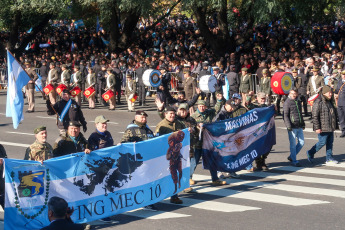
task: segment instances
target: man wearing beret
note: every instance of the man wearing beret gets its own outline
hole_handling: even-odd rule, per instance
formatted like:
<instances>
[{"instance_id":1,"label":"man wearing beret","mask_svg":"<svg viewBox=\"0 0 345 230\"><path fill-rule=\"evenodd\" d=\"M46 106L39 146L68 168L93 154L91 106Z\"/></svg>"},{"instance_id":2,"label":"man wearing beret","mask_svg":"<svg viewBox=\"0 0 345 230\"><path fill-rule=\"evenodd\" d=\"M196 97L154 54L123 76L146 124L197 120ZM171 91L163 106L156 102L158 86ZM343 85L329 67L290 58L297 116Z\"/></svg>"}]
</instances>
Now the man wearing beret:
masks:
<instances>
[{"instance_id":1,"label":"man wearing beret","mask_svg":"<svg viewBox=\"0 0 345 230\"><path fill-rule=\"evenodd\" d=\"M47 111L48 115L52 115L56 113L58 114L57 125L60 131L60 135L64 135L65 134L68 127L70 121L78 121L82 124L83 128L83 131L86 132L87 130L87 122L86 122L82 111L81 110L80 106L73 100L71 98L69 90L65 89L61 95L62 99L54 105L52 107L49 100L47 100Z\"/></svg>"},{"instance_id":2,"label":"man wearing beret","mask_svg":"<svg viewBox=\"0 0 345 230\"><path fill-rule=\"evenodd\" d=\"M28 147L25 154L24 160L43 161L48 159L53 158L53 150L52 146L48 143L47 142L47 131L45 126L40 126L34 129L35 138L36 138L35 142Z\"/></svg>"},{"instance_id":3,"label":"man wearing beret","mask_svg":"<svg viewBox=\"0 0 345 230\"><path fill-rule=\"evenodd\" d=\"M165 114L164 112L165 117L162 121L158 123L155 130L156 136L162 135L174 132L186 128L185 125L176 119L176 110L172 107L166 107L165 110ZM182 204L183 202L182 200L178 198L177 194L171 197L170 202L173 203L178 204Z\"/></svg>"},{"instance_id":4,"label":"man wearing beret","mask_svg":"<svg viewBox=\"0 0 345 230\"><path fill-rule=\"evenodd\" d=\"M229 119L240 116L241 115L247 112L246 108L243 107L239 105L235 105L235 103L234 99L228 99L225 104L217 115L215 119L215 121L219 121Z\"/></svg>"},{"instance_id":5,"label":"man wearing beret","mask_svg":"<svg viewBox=\"0 0 345 230\"><path fill-rule=\"evenodd\" d=\"M138 142L144 141L149 139L154 138L154 134L147 124L147 118L148 116L145 111L140 110L136 111L136 112L134 120L128 125L122 137L121 142L121 143ZM157 211L157 208L153 205L148 205L143 208L144 210Z\"/></svg>"},{"instance_id":6,"label":"man wearing beret","mask_svg":"<svg viewBox=\"0 0 345 230\"><path fill-rule=\"evenodd\" d=\"M80 128L81 124L77 121L70 121L69 124L67 132L65 135L61 136L55 141L53 149L53 153L54 157L57 157L66 155L79 152L85 152L85 154L89 154L91 151L89 148L89 144L88 142L80 131Z\"/></svg>"},{"instance_id":7,"label":"man wearing beret","mask_svg":"<svg viewBox=\"0 0 345 230\"><path fill-rule=\"evenodd\" d=\"M338 127L337 111L332 100L332 91L331 87L327 86L323 86L319 94L318 98L314 101L312 109L312 113L313 129L318 135L318 142L311 149L306 152L307 153L308 161L313 164L314 154L319 151L326 144L326 164L331 166L339 162L333 158L333 152L334 132Z\"/></svg>"},{"instance_id":8,"label":"man wearing beret","mask_svg":"<svg viewBox=\"0 0 345 230\"><path fill-rule=\"evenodd\" d=\"M38 78L38 76L36 73L34 68L31 68L31 64L30 62L26 62L25 65L26 66L25 70L28 75L29 75L30 79L30 80L26 86L26 93L28 101L28 110L25 112L30 113L34 112L35 104L34 94L35 92L35 82Z\"/></svg>"}]
</instances>

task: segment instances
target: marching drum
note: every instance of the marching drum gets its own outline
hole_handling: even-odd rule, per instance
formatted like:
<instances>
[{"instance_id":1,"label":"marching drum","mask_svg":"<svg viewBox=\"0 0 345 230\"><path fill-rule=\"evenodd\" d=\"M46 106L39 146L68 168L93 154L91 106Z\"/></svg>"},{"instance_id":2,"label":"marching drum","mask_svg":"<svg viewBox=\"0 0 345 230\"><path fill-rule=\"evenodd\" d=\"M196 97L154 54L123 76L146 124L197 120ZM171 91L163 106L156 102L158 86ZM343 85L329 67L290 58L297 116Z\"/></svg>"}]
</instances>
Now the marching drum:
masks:
<instances>
[{"instance_id":1,"label":"marching drum","mask_svg":"<svg viewBox=\"0 0 345 230\"><path fill-rule=\"evenodd\" d=\"M71 91L70 89L71 96L74 97L80 94L81 93L81 89L77 86L75 86Z\"/></svg>"},{"instance_id":2,"label":"marching drum","mask_svg":"<svg viewBox=\"0 0 345 230\"><path fill-rule=\"evenodd\" d=\"M48 84L47 86L43 88L43 90L45 93L47 95L53 91L54 90L54 86L52 84Z\"/></svg>"},{"instance_id":3,"label":"marching drum","mask_svg":"<svg viewBox=\"0 0 345 230\"><path fill-rule=\"evenodd\" d=\"M217 80L214 76L210 75L205 75L201 77L199 81L199 86L201 91L207 93L214 93L216 91L217 81Z\"/></svg>"},{"instance_id":4,"label":"marching drum","mask_svg":"<svg viewBox=\"0 0 345 230\"><path fill-rule=\"evenodd\" d=\"M67 86L63 84L61 84L56 88L56 91L60 97L61 96L61 92L62 93L64 89L67 89Z\"/></svg>"},{"instance_id":5,"label":"marching drum","mask_svg":"<svg viewBox=\"0 0 345 230\"><path fill-rule=\"evenodd\" d=\"M136 101L137 97L138 97L136 93L132 94L131 94L128 99L128 101L129 99L132 103Z\"/></svg>"},{"instance_id":6,"label":"marching drum","mask_svg":"<svg viewBox=\"0 0 345 230\"><path fill-rule=\"evenodd\" d=\"M111 90L109 90L105 92L102 96L102 97L104 100L104 101L108 102L111 98L115 96L114 92Z\"/></svg>"},{"instance_id":7,"label":"marching drum","mask_svg":"<svg viewBox=\"0 0 345 230\"><path fill-rule=\"evenodd\" d=\"M94 95L95 94L95 90L92 86L86 89L85 90L83 94L87 99L88 99Z\"/></svg>"},{"instance_id":8,"label":"marching drum","mask_svg":"<svg viewBox=\"0 0 345 230\"><path fill-rule=\"evenodd\" d=\"M313 106L314 101L318 98L319 94L316 94L314 95L309 98L308 99L308 104L311 106Z\"/></svg>"},{"instance_id":9,"label":"marching drum","mask_svg":"<svg viewBox=\"0 0 345 230\"><path fill-rule=\"evenodd\" d=\"M152 87L157 87L161 85L161 80L160 75L161 77L161 72L157 70L152 69L148 69L144 72L143 77L143 82L145 86Z\"/></svg>"},{"instance_id":10,"label":"marching drum","mask_svg":"<svg viewBox=\"0 0 345 230\"><path fill-rule=\"evenodd\" d=\"M285 95L289 94L289 91L293 88L294 84L294 80L292 74L288 72L277 72L272 76L271 81L271 87L274 93L278 94L279 95Z\"/></svg>"}]
</instances>

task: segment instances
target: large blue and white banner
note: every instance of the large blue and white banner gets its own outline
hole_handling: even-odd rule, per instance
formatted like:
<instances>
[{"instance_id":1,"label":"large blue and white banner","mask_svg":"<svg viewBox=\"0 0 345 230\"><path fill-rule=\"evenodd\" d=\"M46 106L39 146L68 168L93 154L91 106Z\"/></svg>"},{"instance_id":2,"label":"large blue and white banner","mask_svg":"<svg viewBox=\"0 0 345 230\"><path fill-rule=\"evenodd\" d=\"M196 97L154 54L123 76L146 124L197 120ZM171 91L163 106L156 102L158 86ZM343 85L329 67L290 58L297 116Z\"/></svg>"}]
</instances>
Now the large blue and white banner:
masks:
<instances>
[{"instance_id":1,"label":"large blue and white banner","mask_svg":"<svg viewBox=\"0 0 345 230\"><path fill-rule=\"evenodd\" d=\"M190 168L189 156L190 140L189 131L185 130L161 136L150 140L137 143L128 143L94 151L87 155L80 153L68 155L44 161L43 166L40 162L10 159L4 159L5 165L6 196L5 201L5 230L36 229L49 225L47 203L51 197L56 196L64 198L75 210L72 216L74 222L83 223L111 216L156 203L181 191L189 186Z\"/></svg>"},{"instance_id":2,"label":"large blue and white banner","mask_svg":"<svg viewBox=\"0 0 345 230\"><path fill-rule=\"evenodd\" d=\"M203 164L205 169L212 169L224 172L233 172L241 170L247 166L257 157L269 152L276 143L276 138L274 116L274 106L255 109L235 118L204 125L203 140Z\"/></svg>"}]
</instances>

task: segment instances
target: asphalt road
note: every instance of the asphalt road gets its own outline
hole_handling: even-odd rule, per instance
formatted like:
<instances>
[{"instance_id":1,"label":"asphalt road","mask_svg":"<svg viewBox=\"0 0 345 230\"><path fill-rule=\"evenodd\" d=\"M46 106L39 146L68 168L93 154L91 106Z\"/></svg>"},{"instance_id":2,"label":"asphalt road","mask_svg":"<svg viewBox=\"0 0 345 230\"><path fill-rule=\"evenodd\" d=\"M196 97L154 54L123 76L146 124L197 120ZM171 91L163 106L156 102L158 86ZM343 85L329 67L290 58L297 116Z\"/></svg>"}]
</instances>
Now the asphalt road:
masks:
<instances>
[{"instance_id":1,"label":"asphalt road","mask_svg":"<svg viewBox=\"0 0 345 230\"><path fill-rule=\"evenodd\" d=\"M117 224L103 225L93 224L92 229L165 229L260 229L344 229L345 222L343 218L345 209L345 158L344 139L336 137L334 143L334 157L341 163L333 167L323 165L325 158L325 148L316 154L315 164L311 166L306 159L305 151L317 142L317 136L312 130L311 122L307 121L307 127L305 131L305 145L298 157L303 168L291 167L286 158L289 154L289 145L288 136L281 117L276 117L277 142L267 160L271 169L269 172L253 172L241 171L239 179L227 179L228 185L220 187L211 187L209 172L202 169L201 163L197 169L194 178L198 183L193 187L199 192L195 194L181 194L180 198L185 201L183 205L174 205L165 200L157 204L158 212L139 210L115 216L111 218L120 222ZM11 118L5 118L6 96L4 91L0 91L0 143L4 145L9 158L23 159L26 147L34 141L33 129L41 124L47 126L48 132L48 142L53 144L58 135L54 117L46 114L45 104L41 98L36 98L36 106L35 113L25 114L24 120L17 130L13 129ZM134 117L134 113L127 112L127 105L119 105L115 111L110 111L105 108L98 108L94 110L87 109L87 105L83 105L83 111L88 123L88 130L85 134L86 138L95 130L93 121L95 117L102 114L109 120L108 130L111 132L116 143L120 140L126 127ZM144 108L148 115L148 124L154 130L156 124L160 121L153 103L153 98L149 98L149 107Z\"/></svg>"}]
</instances>

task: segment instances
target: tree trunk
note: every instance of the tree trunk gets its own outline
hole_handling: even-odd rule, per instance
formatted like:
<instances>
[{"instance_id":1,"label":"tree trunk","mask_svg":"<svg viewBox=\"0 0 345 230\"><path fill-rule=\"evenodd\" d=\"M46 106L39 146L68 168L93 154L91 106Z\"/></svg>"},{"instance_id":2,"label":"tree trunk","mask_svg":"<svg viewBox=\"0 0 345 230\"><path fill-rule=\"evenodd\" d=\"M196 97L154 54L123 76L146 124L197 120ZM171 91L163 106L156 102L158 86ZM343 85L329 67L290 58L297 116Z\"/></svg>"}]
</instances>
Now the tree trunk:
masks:
<instances>
[{"instance_id":1,"label":"tree trunk","mask_svg":"<svg viewBox=\"0 0 345 230\"><path fill-rule=\"evenodd\" d=\"M234 52L235 48L235 44L232 38L230 37L228 28L227 17L226 0L222 0L222 7L218 13L218 17L219 29L220 29L219 34L215 35L211 32L206 22L206 7L198 7L194 8L194 14L196 18L198 26L206 42L210 47L214 53L218 57L223 57L227 53Z\"/></svg>"},{"instance_id":2,"label":"tree trunk","mask_svg":"<svg viewBox=\"0 0 345 230\"><path fill-rule=\"evenodd\" d=\"M19 36L19 29L21 21L21 13L20 11L16 11L13 17L13 19L10 30L10 35L9 40L7 43L7 50L8 48L11 52L14 51L16 43L18 42Z\"/></svg>"},{"instance_id":3,"label":"tree trunk","mask_svg":"<svg viewBox=\"0 0 345 230\"><path fill-rule=\"evenodd\" d=\"M118 39L120 36L120 31L118 26L119 22L119 17L117 13L116 7L115 3L112 7L111 12L110 20L109 24L114 26L110 26L109 30L110 40L109 47L110 51L114 51L117 49L118 43Z\"/></svg>"}]
</instances>

